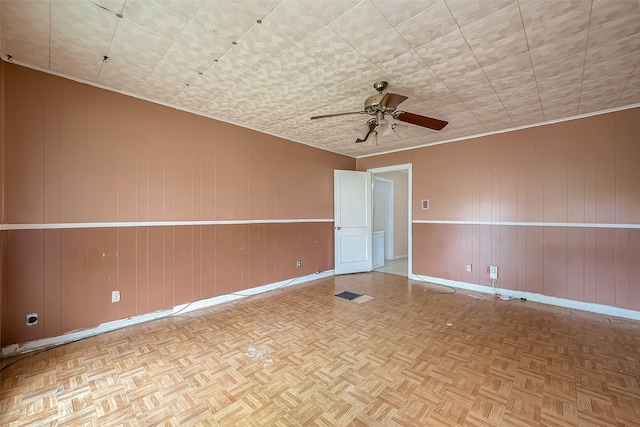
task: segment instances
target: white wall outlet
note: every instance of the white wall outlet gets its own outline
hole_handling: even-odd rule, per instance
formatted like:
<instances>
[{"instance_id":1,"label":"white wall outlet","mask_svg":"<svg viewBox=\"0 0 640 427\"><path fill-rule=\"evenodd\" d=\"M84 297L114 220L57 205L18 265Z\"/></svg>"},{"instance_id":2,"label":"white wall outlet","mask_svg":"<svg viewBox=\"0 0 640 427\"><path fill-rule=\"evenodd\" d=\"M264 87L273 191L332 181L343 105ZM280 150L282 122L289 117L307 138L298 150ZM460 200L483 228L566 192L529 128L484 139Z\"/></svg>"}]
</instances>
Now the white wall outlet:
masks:
<instances>
[{"instance_id":1,"label":"white wall outlet","mask_svg":"<svg viewBox=\"0 0 640 427\"><path fill-rule=\"evenodd\" d=\"M466 270L467 272L471 272L472 270L472 264L466 264Z\"/></svg>"},{"instance_id":2,"label":"white wall outlet","mask_svg":"<svg viewBox=\"0 0 640 427\"><path fill-rule=\"evenodd\" d=\"M114 303L119 302L121 299L120 291L112 291L112 295L111 302Z\"/></svg>"},{"instance_id":3,"label":"white wall outlet","mask_svg":"<svg viewBox=\"0 0 640 427\"><path fill-rule=\"evenodd\" d=\"M498 266L496 265L491 265L490 268L490 278L496 280L498 279Z\"/></svg>"},{"instance_id":4,"label":"white wall outlet","mask_svg":"<svg viewBox=\"0 0 640 427\"><path fill-rule=\"evenodd\" d=\"M299 268L301 267L301 260L297 260L296 263L296 267Z\"/></svg>"}]
</instances>

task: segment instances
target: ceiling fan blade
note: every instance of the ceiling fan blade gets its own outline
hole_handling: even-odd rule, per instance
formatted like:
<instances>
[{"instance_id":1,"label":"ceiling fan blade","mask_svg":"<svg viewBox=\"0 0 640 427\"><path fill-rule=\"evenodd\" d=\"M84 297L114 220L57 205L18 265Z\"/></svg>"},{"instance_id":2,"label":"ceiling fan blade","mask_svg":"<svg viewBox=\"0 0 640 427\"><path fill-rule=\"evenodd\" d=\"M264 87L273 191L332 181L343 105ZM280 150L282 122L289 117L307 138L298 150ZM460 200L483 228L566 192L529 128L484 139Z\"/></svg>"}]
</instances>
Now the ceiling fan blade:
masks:
<instances>
[{"instance_id":1,"label":"ceiling fan blade","mask_svg":"<svg viewBox=\"0 0 640 427\"><path fill-rule=\"evenodd\" d=\"M314 116L309 119L317 119L333 117L340 116L358 114L363 114L366 112L362 111L358 111L356 112L352 112L338 113L325 115L315 116Z\"/></svg>"},{"instance_id":2,"label":"ceiling fan blade","mask_svg":"<svg viewBox=\"0 0 640 427\"><path fill-rule=\"evenodd\" d=\"M380 101L379 104L382 106L390 108L395 108L404 101L408 99L408 97L401 95L390 93L386 93Z\"/></svg>"},{"instance_id":3,"label":"ceiling fan blade","mask_svg":"<svg viewBox=\"0 0 640 427\"><path fill-rule=\"evenodd\" d=\"M369 131L368 132L365 136L364 139L357 138L355 142L358 143L364 142L368 139L371 134L375 129L377 125L376 124L375 120L370 120L368 123L369 127Z\"/></svg>"},{"instance_id":4,"label":"ceiling fan blade","mask_svg":"<svg viewBox=\"0 0 640 427\"><path fill-rule=\"evenodd\" d=\"M401 121L428 128L435 130L440 130L444 128L449 122L416 114L405 112L400 112L393 115L394 119Z\"/></svg>"}]
</instances>

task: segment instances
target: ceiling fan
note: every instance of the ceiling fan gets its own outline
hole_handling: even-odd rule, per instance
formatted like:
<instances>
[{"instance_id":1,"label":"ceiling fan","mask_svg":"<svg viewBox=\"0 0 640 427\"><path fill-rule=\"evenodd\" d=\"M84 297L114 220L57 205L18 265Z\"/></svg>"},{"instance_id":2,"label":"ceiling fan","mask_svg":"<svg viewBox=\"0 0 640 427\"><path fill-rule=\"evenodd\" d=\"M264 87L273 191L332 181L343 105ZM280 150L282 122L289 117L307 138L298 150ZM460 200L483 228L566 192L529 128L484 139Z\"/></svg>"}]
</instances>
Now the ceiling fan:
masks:
<instances>
[{"instance_id":1,"label":"ceiling fan","mask_svg":"<svg viewBox=\"0 0 640 427\"><path fill-rule=\"evenodd\" d=\"M368 114L375 117L367 121L367 125L368 129L364 138L357 138L355 142L360 143L365 141L373 134L377 137L378 134L386 135L393 131L395 125L390 125L385 118L385 114L389 114L396 120L439 131L446 126L449 122L404 111L396 110L396 107L409 98L402 95L390 93L381 94L389 84L385 81L378 81L372 85L379 93L367 98L364 103L364 108L362 111L339 113L310 117L316 119L355 114Z\"/></svg>"}]
</instances>

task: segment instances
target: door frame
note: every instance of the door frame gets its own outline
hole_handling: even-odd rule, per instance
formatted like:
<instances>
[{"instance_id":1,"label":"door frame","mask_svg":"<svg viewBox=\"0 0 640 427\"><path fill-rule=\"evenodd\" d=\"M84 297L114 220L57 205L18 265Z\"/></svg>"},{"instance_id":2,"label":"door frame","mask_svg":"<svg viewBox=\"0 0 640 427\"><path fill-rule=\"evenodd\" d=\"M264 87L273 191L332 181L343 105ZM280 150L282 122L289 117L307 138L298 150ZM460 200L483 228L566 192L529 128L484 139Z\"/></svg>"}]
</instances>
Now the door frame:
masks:
<instances>
[{"instance_id":1,"label":"door frame","mask_svg":"<svg viewBox=\"0 0 640 427\"><path fill-rule=\"evenodd\" d=\"M384 248L385 260L391 260L395 259L394 236L395 229L394 224L394 181L374 175L373 176L373 196L372 200L373 206L372 213L375 213L376 193L376 183L379 182L388 185L388 195L386 217L387 226L385 230L385 243ZM375 231L375 224L374 227L374 232Z\"/></svg>"},{"instance_id":2,"label":"door frame","mask_svg":"<svg viewBox=\"0 0 640 427\"><path fill-rule=\"evenodd\" d=\"M399 171L406 171L408 175L407 184L408 185L407 192L407 219L408 223L407 230L408 235L407 238L407 255L408 259L407 266L408 270L407 273L407 277L411 277L413 273L412 264L413 266L413 247L412 240L413 202L412 177L413 179L412 163L408 163L406 164L402 164L383 167L371 168L367 169L367 172L371 172L372 174Z\"/></svg>"}]
</instances>

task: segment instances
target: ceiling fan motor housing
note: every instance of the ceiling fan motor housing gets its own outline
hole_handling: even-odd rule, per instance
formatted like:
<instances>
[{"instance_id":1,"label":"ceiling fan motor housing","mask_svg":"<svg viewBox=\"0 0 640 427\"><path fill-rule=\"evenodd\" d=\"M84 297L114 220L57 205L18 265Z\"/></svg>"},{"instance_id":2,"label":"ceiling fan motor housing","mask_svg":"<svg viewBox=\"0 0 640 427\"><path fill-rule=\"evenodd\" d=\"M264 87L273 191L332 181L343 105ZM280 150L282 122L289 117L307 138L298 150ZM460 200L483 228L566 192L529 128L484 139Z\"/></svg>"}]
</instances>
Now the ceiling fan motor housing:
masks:
<instances>
[{"instance_id":1,"label":"ceiling fan motor housing","mask_svg":"<svg viewBox=\"0 0 640 427\"><path fill-rule=\"evenodd\" d=\"M384 114L391 113L395 111L395 107L379 105L384 97L383 91L388 87L388 83L385 81L379 81L372 84L378 93L367 98L364 103L364 111L368 114L377 116L379 120L384 118Z\"/></svg>"},{"instance_id":2,"label":"ceiling fan motor housing","mask_svg":"<svg viewBox=\"0 0 640 427\"><path fill-rule=\"evenodd\" d=\"M380 94L373 95L367 98L364 103L364 110L371 113L375 113L377 108L384 108L379 105L379 104L382 99L384 95L380 93Z\"/></svg>"},{"instance_id":3,"label":"ceiling fan motor housing","mask_svg":"<svg viewBox=\"0 0 640 427\"><path fill-rule=\"evenodd\" d=\"M379 105L384 96L382 93L368 97L365 101L364 106L364 112L371 115L377 115L380 113L385 114L389 113L393 113L396 109L395 107Z\"/></svg>"}]
</instances>

